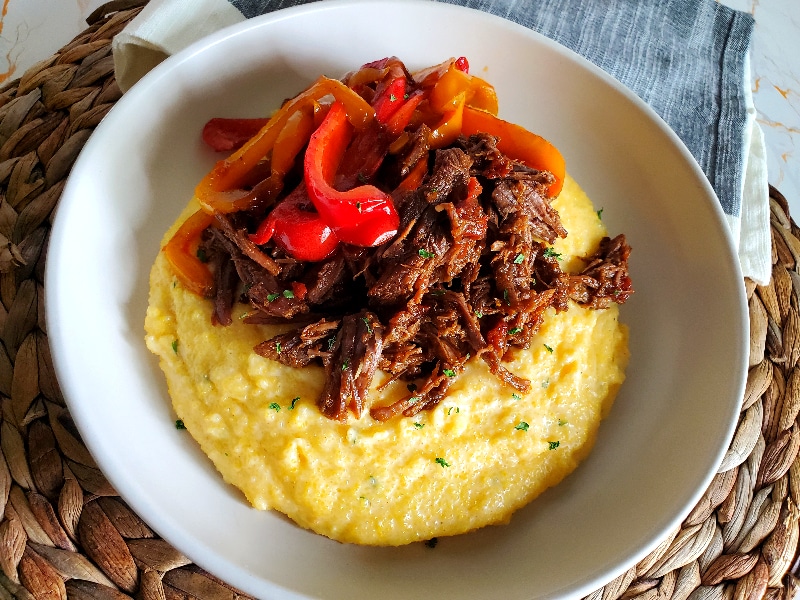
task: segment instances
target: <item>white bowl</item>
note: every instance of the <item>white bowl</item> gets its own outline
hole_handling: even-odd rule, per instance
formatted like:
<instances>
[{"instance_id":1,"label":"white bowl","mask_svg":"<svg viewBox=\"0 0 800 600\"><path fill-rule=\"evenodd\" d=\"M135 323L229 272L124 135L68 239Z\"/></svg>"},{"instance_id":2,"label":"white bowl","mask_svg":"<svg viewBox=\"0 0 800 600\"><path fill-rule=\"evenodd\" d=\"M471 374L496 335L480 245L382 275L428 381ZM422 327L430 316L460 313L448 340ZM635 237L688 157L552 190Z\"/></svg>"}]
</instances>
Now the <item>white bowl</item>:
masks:
<instances>
[{"instance_id":1,"label":"white bowl","mask_svg":"<svg viewBox=\"0 0 800 600\"><path fill-rule=\"evenodd\" d=\"M137 513L162 536L199 565L246 592L261 598L501 598L505 599L574 597L589 593L640 560L678 524L703 493L731 438L746 375L747 317L742 278L719 204L705 177L673 132L629 91L572 52L518 25L480 12L440 3L388 1L316 3L253 19L205 39L161 64L121 99L96 130L75 165L59 207L47 257L47 324L59 380L83 439L112 484ZM454 56L467 55L473 70L497 86L501 115L549 138L564 152L569 170L595 202L612 234L624 232L633 248L631 272L637 292L621 312L631 331L628 378L588 460L571 476L514 516L511 524L445 540L433 550L420 544L390 550L339 544L299 528L277 514L256 511L224 483L187 433L176 430L163 377L142 339L149 271L163 235L215 158L199 141L199 131L211 116L262 116L323 73L334 77L386 55L397 55L414 69Z\"/></svg>"}]
</instances>

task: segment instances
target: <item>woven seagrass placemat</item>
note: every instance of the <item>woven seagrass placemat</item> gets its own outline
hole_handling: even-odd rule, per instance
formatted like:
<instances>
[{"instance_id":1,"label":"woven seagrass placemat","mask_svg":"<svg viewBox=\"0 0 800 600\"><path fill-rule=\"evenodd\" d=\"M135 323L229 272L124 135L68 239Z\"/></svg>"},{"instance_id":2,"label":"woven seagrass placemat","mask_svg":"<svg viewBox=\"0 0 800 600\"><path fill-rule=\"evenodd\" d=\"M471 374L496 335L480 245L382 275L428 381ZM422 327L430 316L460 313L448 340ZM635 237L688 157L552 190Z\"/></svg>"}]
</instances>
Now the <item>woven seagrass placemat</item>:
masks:
<instances>
[{"instance_id":1,"label":"woven seagrass placemat","mask_svg":"<svg viewBox=\"0 0 800 600\"><path fill-rule=\"evenodd\" d=\"M114 79L110 40L138 11L145 0L116 0L89 19L89 29L56 54L28 70L21 78L0 89L0 403L0 598L195 599L205 600L246 597L196 566L159 537L116 494L97 467L77 434L54 376L44 320L43 274L52 213L74 160L93 129L121 95ZM751 324L749 377L736 434L717 476L694 511L651 555L590 597L605 600L620 598L706 599L795 598L800 588L795 577L800 514L800 431L797 420L800 402L800 231L790 217L787 203L778 191L771 189L773 269L771 282L763 288L747 281Z\"/></svg>"}]
</instances>

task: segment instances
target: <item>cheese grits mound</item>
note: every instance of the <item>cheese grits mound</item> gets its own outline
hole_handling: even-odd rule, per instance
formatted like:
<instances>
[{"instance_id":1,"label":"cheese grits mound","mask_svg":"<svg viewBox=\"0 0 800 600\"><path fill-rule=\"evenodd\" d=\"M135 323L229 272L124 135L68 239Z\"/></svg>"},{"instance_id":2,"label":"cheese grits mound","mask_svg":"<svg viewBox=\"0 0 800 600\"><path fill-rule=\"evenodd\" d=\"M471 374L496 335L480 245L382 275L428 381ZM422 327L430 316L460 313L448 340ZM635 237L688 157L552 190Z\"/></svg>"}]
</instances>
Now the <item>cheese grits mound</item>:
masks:
<instances>
[{"instance_id":1,"label":"cheese grits mound","mask_svg":"<svg viewBox=\"0 0 800 600\"><path fill-rule=\"evenodd\" d=\"M151 272L150 303L145 322L147 348L159 356L176 414L228 483L240 489L255 508L279 510L301 526L335 540L367 545L397 545L467 532L490 524L507 523L512 514L569 474L590 451L600 422L609 412L628 360L627 329L618 322L618 305L602 310L585 309L572 302L568 311L556 313L551 307L529 350L515 350L506 368L532 382L531 391L523 395L502 384L481 360L471 359L440 405L411 417L377 421L366 410L360 418L350 415L345 423L325 417L314 402L323 386L324 370L320 367L292 368L253 353L253 347L287 328L244 324L239 318L249 307L238 305L231 327L211 326L211 303L181 287L161 252ZM570 236L555 243L565 272L580 269L577 257L591 255L606 231L589 199L569 176L562 193L552 202ZM372 402L390 403L408 394L406 383L397 381L383 387L389 377L378 371L368 394ZM194 202L180 219L197 210Z\"/></svg>"}]
</instances>

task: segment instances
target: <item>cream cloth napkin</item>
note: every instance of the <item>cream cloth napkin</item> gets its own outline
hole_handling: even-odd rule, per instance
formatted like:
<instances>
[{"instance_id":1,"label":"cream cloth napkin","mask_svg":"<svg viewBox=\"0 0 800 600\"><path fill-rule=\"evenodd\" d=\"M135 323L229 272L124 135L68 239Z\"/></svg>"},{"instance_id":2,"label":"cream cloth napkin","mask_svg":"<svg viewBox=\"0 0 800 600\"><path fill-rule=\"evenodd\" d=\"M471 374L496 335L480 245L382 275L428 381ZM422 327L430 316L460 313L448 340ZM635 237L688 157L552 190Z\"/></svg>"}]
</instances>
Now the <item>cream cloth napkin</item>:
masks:
<instances>
[{"instance_id":1,"label":"cream cloth napkin","mask_svg":"<svg viewBox=\"0 0 800 600\"><path fill-rule=\"evenodd\" d=\"M734 239L738 241L738 252L743 275L765 285L771 277L771 249L766 154L763 134L755 120L748 52L753 19L709 0L691 3L692 11L670 8L670 0L607 0L596 2L577 0L445 0L501 15L538 31L581 53L633 89L673 127L701 164L718 195ZM152 0L112 42L117 80L124 92L158 63L206 35L259 14L305 2L309 0ZM705 94L721 116L709 129L715 132L712 141L708 133L710 116L699 115L686 119L685 95L705 101ZM720 61L709 60L705 66L690 57L681 59L691 41L683 37L688 27L701 46L718 52ZM674 80L665 87L667 98L654 83L662 84L659 61L673 63L695 77L693 82L685 83L680 69L666 75ZM653 46L671 56L651 58ZM714 69L709 78L704 77L703 68ZM717 90L706 82L718 82Z\"/></svg>"}]
</instances>

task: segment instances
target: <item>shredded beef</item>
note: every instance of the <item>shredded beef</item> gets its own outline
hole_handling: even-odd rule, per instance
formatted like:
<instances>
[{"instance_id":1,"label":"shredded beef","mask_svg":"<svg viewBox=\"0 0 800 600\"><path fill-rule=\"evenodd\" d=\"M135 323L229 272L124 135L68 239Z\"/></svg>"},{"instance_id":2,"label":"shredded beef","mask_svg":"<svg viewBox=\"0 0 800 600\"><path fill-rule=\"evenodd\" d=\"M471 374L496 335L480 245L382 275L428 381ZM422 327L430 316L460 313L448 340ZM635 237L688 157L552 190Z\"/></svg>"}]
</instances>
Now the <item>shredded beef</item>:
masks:
<instances>
[{"instance_id":1,"label":"shredded beef","mask_svg":"<svg viewBox=\"0 0 800 600\"><path fill-rule=\"evenodd\" d=\"M630 248L622 235L602 241L595 254L585 259L586 266L579 274L564 273L551 244L568 235L546 193L554 178L550 173L529 168L498 151L496 138L483 134L460 138L450 147L433 151L428 148L429 131L413 131L394 157L379 129L363 131L354 151L346 156L345 175L352 180L357 173L391 192L401 223L395 238L376 248L341 246L330 258L316 264L293 261L271 242L259 248L247 237L248 224L237 215L220 215L207 232L203 246L216 277L214 323L229 324L232 304L238 299L250 304L249 323L293 323L295 328L257 345L257 354L299 369L316 364L325 369L325 384L317 402L321 412L332 419L345 420L349 414L361 415L366 409L377 420L413 415L439 404L470 358L484 360L492 374L517 391L529 391L531 383L508 370L503 361L512 349L529 347L549 307L563 312L572 301L595 310L626 301L633 291L628 271ZM377 368L408 384L408 393L390 405L370 405L367 395ZM398 192L392 185L421 161L430 167L420 188Z\"/></svg>"}]
</instances>

